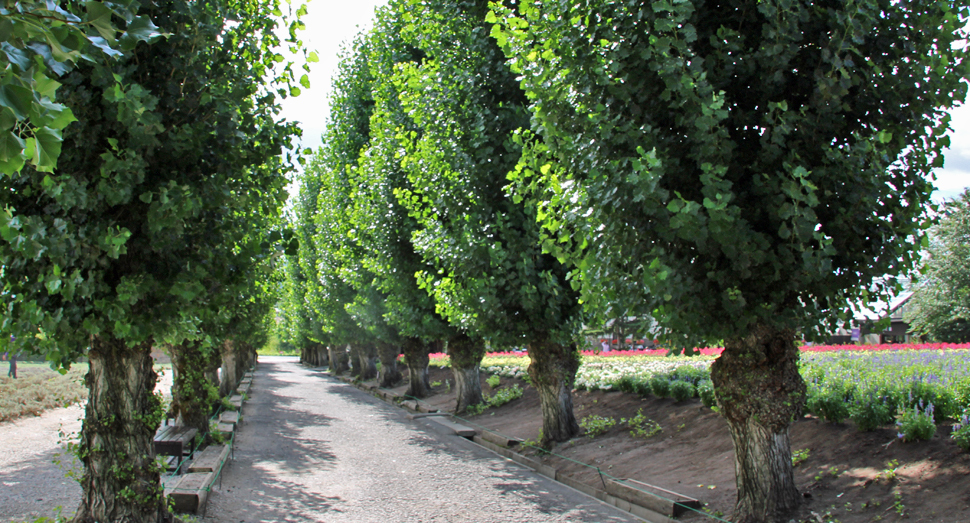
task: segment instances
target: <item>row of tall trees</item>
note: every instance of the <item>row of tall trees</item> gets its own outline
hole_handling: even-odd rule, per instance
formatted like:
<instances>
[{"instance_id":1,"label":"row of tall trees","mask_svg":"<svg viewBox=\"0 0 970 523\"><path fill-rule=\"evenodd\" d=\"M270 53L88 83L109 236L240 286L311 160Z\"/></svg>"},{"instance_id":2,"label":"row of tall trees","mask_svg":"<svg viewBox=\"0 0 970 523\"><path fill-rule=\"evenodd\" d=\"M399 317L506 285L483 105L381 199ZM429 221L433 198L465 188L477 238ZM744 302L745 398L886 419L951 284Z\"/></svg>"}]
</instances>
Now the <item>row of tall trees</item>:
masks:
<instances>
[{"instance_id":1,"label":"row of tall trees","mask_svg":"<svg viewBox=\"0 0 970 523\"><path fill-rule=\"evenodd\" d=\"M84 467L82 500L74 522L159 521L167 515L151 440L165 412L155 390L152 347L168 347L176 372L173 408L182 421L206 431L212 403L218 396L213 376L221 364L224 388L234 387L243 366L252 362L252 346L262 343L275 300L268 285L276 264L290 246L281 216L286 180L295 159L283 154L299 131L296 125L278 121L279 102L297 81L292 64L280 63L280 3L274 0L162 0L146 4L89 2L1 15L6 28L27 26L3 50L15 71L33 63L38 92L20 116L19 86L4 78L2 111L11 111L24 122L5 127L26 149L4 145L4 176L0 182L0 260L5 308L2 329L61 368L85 356L91 368L85 380L90 391L78 455ZM287 42L297 50L300 10L290 24ZM18 48L40 54L43 59L19 62ZM105 23L114 20L128 30L122 34ZM52 37L30 25L50 24ZM69 34L86 35L88 42L66 39ZM103 56L92 54L84 45L104 50Z\"/></svg>"},{"instance_id":2,"label":"row of tall trees","mask_svg":"<svg viewBox=\"0 0 970 523\"><path fill-rule=\"evenodd\" d=\"M330 345L391 344L420 353L433 343L447 343L459 388L458 410L478 400L476 369L485 346L528 345L532 361L529 372L542 398L544 443L566 440L577 433L569 392L578 363L575 339L584 313L590 320L647 315L657 321L663 343L678 350L722 342L726 351L711 367L718 400L735 442L738 497L734 521L776 521L798 504L787 430L804 403L805 385L798 371L797 335L823 334L825 327L845 320L849 304L900 291L896 278L913 269L929 223L930 170L941 165L949 109L967 95L966 2L927 0L903 3L874 0L824 4L778 0L711 2L513 2L401 0L379 13L374 28L348 48L337 81L325 143L304 180L295 226L302 232L298 279L292 286L288 324L319 325L305 338ZM413 391L424 360L407 352Z\"/></svg>"}]
</instances>

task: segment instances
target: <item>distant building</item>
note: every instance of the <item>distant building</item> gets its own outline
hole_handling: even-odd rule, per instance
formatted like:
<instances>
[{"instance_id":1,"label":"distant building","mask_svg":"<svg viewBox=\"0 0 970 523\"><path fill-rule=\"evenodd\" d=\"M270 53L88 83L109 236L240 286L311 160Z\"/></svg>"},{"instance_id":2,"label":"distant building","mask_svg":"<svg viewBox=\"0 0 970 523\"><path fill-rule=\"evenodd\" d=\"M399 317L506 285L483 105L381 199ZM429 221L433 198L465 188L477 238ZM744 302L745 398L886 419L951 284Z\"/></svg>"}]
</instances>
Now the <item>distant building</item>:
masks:
<instances>
[{"instance_id":1,"label":"distant building","mask_svg":"<svg viewBox=\"0 0 970 523\"><path fill-rule=\"evenodd\" d=\"M879 302L872 304L870 308L864 308L855 312L854 316L850 323L837 330L829 339L829 344L842 344L859 343L868 344L891 343L906 343L915 342L917 337L909 334L909 325L904 319L904 313L908 302L912 296L913 292L905 292L892 299L889 303ZM888 328L880 332L876 331L876 323L888 316L890 322Z\"/></svg>"}]
</instances>

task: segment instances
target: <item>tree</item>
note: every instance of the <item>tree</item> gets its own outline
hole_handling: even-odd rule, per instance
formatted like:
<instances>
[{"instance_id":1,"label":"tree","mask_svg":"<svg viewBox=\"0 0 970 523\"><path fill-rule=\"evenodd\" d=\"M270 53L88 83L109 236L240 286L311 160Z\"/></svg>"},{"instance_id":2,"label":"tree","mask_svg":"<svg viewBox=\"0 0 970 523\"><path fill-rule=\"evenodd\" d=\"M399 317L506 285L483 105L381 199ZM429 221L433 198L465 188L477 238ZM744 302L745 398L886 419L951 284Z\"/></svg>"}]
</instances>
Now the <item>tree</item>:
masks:
<instances>
[{"instance_id":1,"label":"tree","mask_svg":"<svg viewBox=\"0 0 970 523\"><path fill-rule=\"evenodd\" d=\"M410 377L408 395L421 398L431 393L428 373L429 353L444 340L457 338L459 333L436 312L434 301L425 290L420 288L414 274L432 269L415 250L411 239L419 224L397 200L397 192L412 188L405 171L401 168L396 154L399 149L398 133L417 129L400 105L399 92L393 81L394 70L399 64L420 62L424 55L420 50L403 42L400 34L403 23L387 8L377 12L375 27L368 40L366 60L369 77L369 94L364 101L373 104L368 127L369 141L360 154L353 199L354 205L352 216L356 240L361 246L361 263L372 276L374 285L384 296L384 318L400 335L401 350L405 355ZM463 388L457 396L468 401Z\"/></svg>"},{"instance_id":2,"label":"tree","mask_svg":"<svg viewBox=\"0 0 970 523\"><path fill-rule=\"evenodd\" d=\"M959 197L946 203L939 223L931 229L928 250L928 258L921 269L921 279L906 306L906 316L913 332L944 342L959 343L970 343L970 190L966 190Z\"/></svg>"},{"instance_id":3,"label":"tree","mask_svg":"<svg viewBox=\"0 0 970 523\"><path fill-rule=\"evenodd\" d=\"M165 511L151 439L162 417L161 399L153 395L156 377L150 353L151 345L190 342L200 326L197 319L208 305L206 283L226 267L225 246L219 245L238 210L256 208L269 214L278 213L285 195L285 175L291 161L279 157L297 130L293 124L276 123L278 91L287 92L294 76L290 68L276 79L262 84L277 62L276 2L219 3L171 1L153 2L143 13L173 33L152 46L138 45L129 56L112 64L83 64L62 79L61 98L78 120L64 131L64 146L55 174L28 167L1 180L4 210L0 217L0 253L7 313L3 327L64 368L84 354L91 362L87 382L90 392L80 443L83 498L74 521L156 521Z\"/></svg>"},{"instance_id":4,"label":"tree","mask_svg":"<svg viewBox=\"0 0 970 523\"><path fill-rule=\"evenodd\" d=\"M897 291L896 277L913 267L929 216L924 206L933 188L925 176L940 163L949 118L944 111L966 96L966 48L950 46L965 36L966 4L931 0L904 4L873 0L845 4L741 0L726 2L556 2L521 3L519 12L498 8L488 19L502 21L491 32L504 47L532 100L532 130L519 134L527 149L514 177L518 196L532 199L547 233L544 248L572 265L585 303L606 318L650 314L660 323L667 346L686 347L723 340L725 351L711 367L721 412L730 427L735 448L738 491L735 521L773 521L797 505L799 498L792 475L788 429L804 402L805 385L798 371L795 332L819 333L867 293Z\"/></svg>"},{"instance_id":5,"label":"tree","mask_svg":"<svg viewBox=\"0 0 970 523\"><path fill-rule=\"evenodd\" d=\"M429 57L419 65L404 65L395 80L403 107L419 130L401 136L405 154L401 162L414 189L399 191L399 198L420 225L413 238L416 250L436 269L420 274L420 283L435 299L439 313L469 336L467 341L450 340L448 350L455 368L475 369L467 379L477 382L477 369L487 341L495 348L528 345L531 361L529 373L539 393L543 415L543 444L565 441L580 432L573 412L571 391L580 360L576 342L582 318L578 297L567 282L567 269L551 255L541 253L535 206L516 201L504 192L507 172L517 164L522 148L511 142L510 131L528 124L527 101L496 43L488 35L486 1L447 2L433 0L391 3L407 23L404 39ZM457 352L463 346L472 350Z\"/></svg>"}]
</instances>

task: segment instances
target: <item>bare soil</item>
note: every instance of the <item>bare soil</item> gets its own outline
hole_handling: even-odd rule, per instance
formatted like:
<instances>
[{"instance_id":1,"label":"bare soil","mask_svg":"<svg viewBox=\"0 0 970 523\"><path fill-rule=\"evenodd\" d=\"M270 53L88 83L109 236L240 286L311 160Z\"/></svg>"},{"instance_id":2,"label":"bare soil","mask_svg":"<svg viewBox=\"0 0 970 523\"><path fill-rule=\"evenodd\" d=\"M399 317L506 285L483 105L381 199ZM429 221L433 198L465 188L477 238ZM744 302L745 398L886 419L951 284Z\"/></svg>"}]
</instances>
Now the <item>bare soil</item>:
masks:
<instances>
[{"instance_id":1,"label":"bare soil","mask_svg":"<svg viewBox=\"0 0 970 523\"><path fill-rule=\"evenodd\" d=\"M791 429L792 449L807 451L807 457L795 467L796 482L804 500L798 512L790 516L793 521L817 523L909 522L970 523L970 456L949 439L950 423L940 426L931 441L900 443L892 426L866 433L860 432L851 424L830 424L807 415L794 423ZM582 435L551 450L554 455L544 455L534 450L522 450L592 486L602 488L600 473L644 482L702 500L708 513L728 519L736 501L733 446L726 423L717 413L705 407L696 399L678 403L671 399L645 398L623 392L575 391L573 397L577 420L593 414L617 419L617 425L593 439ZM499 388L516 383L525 390L524 396L498 408L492 408L477 416L464 417L469 423L524 440L537 440L542 424L537 390L523 381L502 377ZM444 411L455 407L454 379L449 369L431 367L431 382L441 382L431 397L422 400ZM663 432L648 438L633 437L629 428L619 422L621 418L631 419L639 412L660 424ZM708 521L704 514L683 515L684 521ZM492 392L482 375L483 391ZM403 394L405 385L393 390Z\"/></svg>"}]
</instances>

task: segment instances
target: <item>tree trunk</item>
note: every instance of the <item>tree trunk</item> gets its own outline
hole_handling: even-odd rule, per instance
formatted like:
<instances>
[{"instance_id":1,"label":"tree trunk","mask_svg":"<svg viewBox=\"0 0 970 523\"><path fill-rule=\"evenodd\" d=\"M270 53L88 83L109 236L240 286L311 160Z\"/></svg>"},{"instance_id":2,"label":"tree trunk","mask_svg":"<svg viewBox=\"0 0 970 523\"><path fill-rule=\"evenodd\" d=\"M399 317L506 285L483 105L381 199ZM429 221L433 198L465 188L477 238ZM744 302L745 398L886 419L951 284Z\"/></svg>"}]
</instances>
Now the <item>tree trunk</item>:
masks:
<instances>
[{"instance_id":1,"label":"tree trunk","mask_svg":"<svg viewBox=\"0 0 970 523\"><path fill-rule=\"evenodd\" d=\"M154 370L150 342L130 347L123 341L106 336L95 336L88 354L89 372L86 377L89 395L81 436L79 458L85 470L81 480L82 501L73 521L77 523L110 522L157 522L165 513L159 469L154 460L153 436L161 421L162 409L160 399L153 394L157 377Z\"/></svg>"},{"instance_id":2,"label":"tree trunk","mask_svg":"<svg viewBox=\"0 0 970 523\"><path fill-rule=\"evenodd\" d=\"M747 338L725 340L725 350L711 366L711 376L716 391L721 414L727 420L735 448L736 479L738 498L732 521L740 523L757 523L778 521L797 507L800 499L795 484L791 459L789 428L793 419L800 415L806 394L806 386L798 370L798 351L793 330L776 330L758 325Z\"/></svg>"},{"instance_id":3,"label":"tree trunk","mask_svg":"<svg viewBox=\"0 0 970 523\"><path fill-rule=\"evenodd\" d=\"M217 395L219 390L220 383L219 370L222 364L221 352L214 347L212 349L212 356L209 360L207 368L205 370L205 378L214 388Z\"/></svg>"},{"instance_id":4,"label":"tree trunk","mask_svg":"<svg viewBox=\"0 0 970 523\"><path fill-rule=\"evenodd\" d=\"M388 388L392 387L401 381L402 377L397 364L397 358L400 352L399 347L393 344L380 342L377 347L380 360L381 366L378 376L379 387Z\"/></svg>"},{"instance_id":5,"label":"tree trunk","mask_svg":"<svg viewBox=\"0 0 970 523\"><path fill-rule=\"evenodd\" d=\"M574 415L572 393L575 377L581 362L579 351L575 344L564 345L550 342L545 339L529 344L529 356L531 360L528 370L531 379L539 394L543 421L543 430L540 444L544 447L548 447L554 442L564 442L579 434L580 428Z\"/></svg>"},{"instance_id":6,"label":"tree trunk","mask_svg":"<svg viewBox=\"0 0 970 523\"><path fill-rule=\"evenodd\" d=\"M371 343L361 345L361 348L358 353L360 360L361 373L360 377L361 381L367 381L377 377L377 370L376 366L377 350L376 346Z\"/></svg>"},{"instance_id":7,"label":"tree trunk","mask_svg":"<svg viewBox=\"0 0 970 523\"><path fill-rule=\"evenodd\" d=\"M222 371L219 389L219 393L221 397L226 397L230 396L238 384L239 366L238 355L232 340L225 340L222 349Z\"/></svg>"},{"instance_id":8,"label":"tree trunk","mask_svg":"<svg viewBox=\"0 0 970 523\"><path fill-rule=\"evenodd\" d=\"M319 367L328 365L329 361L329 357L327 349L324 345L320 344L315 344L313 347L316 357L314 366Z\"/></svg>"},{"instance_id":9,"label":"tree trunk","mask_svg":"<svg viewBox=\"0 0 970 523\"><path fill-rule=\"evenodd\" d=\"M360 377L362 373L361 354L362 348L356 344L350 344L349 347L348 363L350 370L350 374L352 378L356 378Z\"/></svg>"},{"instance_id":10,"label":"tree trunk","mask_svg":"<svg viewBox=\"0 0 970 523\"><path fill-rule=\"evenodd\" d=\"M200 436L208 431L208 419L214 404L219 401L218 386L207 379L206 370L212 368L212 360L216 359L216 348L200 348L200 343L187 343L171 348L172 366L176 370L172 391L172 410L178 420L178 424L196 428Z\"/></svg>"},{"instance_id":11,"label":"tree trunk","mask_svg":"<svg viewBox=\"0 0 970 523\"><path fill-rule=\"evenodd\" d=\"M406 338L402 346L402 350L404 354L409 374L409 387L406 395L417 398L424 398L430 395L431 390L429 376L428 367L430 359L429 355L432 345L424 342L418 338Z\"/></svg>"},{"instance_id":12,"label":"tree trunk","mask_svg":"<svg viewBox=\"0 0 970 523\"><path fill-rule=\"evenodd\" d=\"M485 353L485 344L479 340L473 340L467 336L463 335L449 340L447 349L456 383L456 404L455 413L462 413L470 406L483 403L479 369Z\"/></svg>"},{"instance_id":13,"label":"tree trunk","mask_svg":"<svg viewBox=\"0 0 970 523\"><path fill-rule=\"evenodd\" d=\"M332 345L328 347L330 364L330 373L335 376L341 374L347 370L346 363L347 360L346 349L342 347L336 347Z\"/></svg>"}]
</instances>

